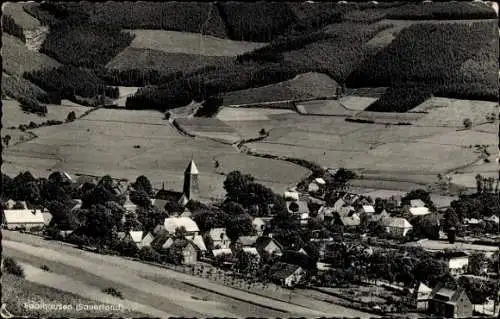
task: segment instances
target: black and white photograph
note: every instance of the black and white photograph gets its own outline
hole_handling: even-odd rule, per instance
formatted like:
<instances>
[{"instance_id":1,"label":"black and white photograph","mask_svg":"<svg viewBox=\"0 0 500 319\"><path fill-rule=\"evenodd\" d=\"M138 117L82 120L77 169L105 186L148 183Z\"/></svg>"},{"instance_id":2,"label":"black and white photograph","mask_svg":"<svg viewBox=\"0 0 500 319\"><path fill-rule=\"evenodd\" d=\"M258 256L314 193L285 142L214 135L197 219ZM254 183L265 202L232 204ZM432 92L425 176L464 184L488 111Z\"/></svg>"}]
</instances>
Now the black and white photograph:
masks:
<instances>
[{"instance_id":1,"label":"black and white photograph","mask_svg":"<svg viewBox=\"0 0 500 319\"><path fill-rule=\"evenodd\" d=\"M1 305L1 318L217 318L500 318L500 218L499 7L496 1L186 1L3 1L1 21Z\"/></svg>"}]
</instances>

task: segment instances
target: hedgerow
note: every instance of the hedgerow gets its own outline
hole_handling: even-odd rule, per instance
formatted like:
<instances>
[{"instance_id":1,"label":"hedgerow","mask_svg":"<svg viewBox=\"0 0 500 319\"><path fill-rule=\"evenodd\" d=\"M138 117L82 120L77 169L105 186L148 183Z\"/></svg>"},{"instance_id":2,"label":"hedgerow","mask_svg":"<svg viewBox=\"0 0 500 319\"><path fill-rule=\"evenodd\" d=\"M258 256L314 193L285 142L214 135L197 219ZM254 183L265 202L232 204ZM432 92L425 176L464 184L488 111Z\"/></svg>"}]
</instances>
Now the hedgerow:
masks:
<instances>
[{"instance_id":1,"label":"hedgerow","mask_svg":"<svg viewBox=\"0 0 500 319\"><path fill-rule=\"evenodd\" d=\"M43 89L48 92L55 92L63 99L76 100L76 96L80 96L86 98L93 98L102 95L113 98L117 98L119 94L118 89L109 86L103 81L97 77L93 71L71 66L62 66L62 67L51 69L47 69L24 74L24 77L28 80L34 83Z\"/></svg>"},{"instance_id":2,"label":"hedgerow","mask_svg":"<svg viewBox=\"0 0 500 319\"><path fill-rule=\"evenodd\" d=\"M417 3L408 3L402 6L393 9L388 12L387 18L391 19L412 20L432 20L455 19L496 19L497 17L495 11L487 4L464 1L463 2L445 3L447 2Z\"/></svg>"},{"instance_id":3,"label":"hedgerow","mask_svg":"<svg viewBox=\"0 0 500 319\"><path fill-rule=\"evenodd\" d=\"M476 84L489 82L480 79L482 72L477 72L479 78L472 82L461 71L461 67L464 62L474 57L479 49L489 45L492 40L492 23L484 22L478 22L470 25L458 24L422 24L410 26L402 31L397 38L382 51L364 61L361 67L347 77L347 85L351 87L369 87L380 86L393 87L393 89L387 92L385 98L371 108L379 110L390 111L389 105L395 106L410 102L415 103L423 99L417 90L408 89L408 83L412 83L417 87L425 86L432 94L442 96L457 96L469 98L478 98L491 99L498 94L495 81L488 87ZM419 96L411 97L395 93L402 90ZM416 106L407 104L404 108L409 109ZM389 101L392 97L396 100Z\"/></svg>"},{"instance_id":4,"label":"hedgerow","mask_svg":"<svg viewBox=\"0 0 500 319\"><path fill-rule=\"evenodd\" d=\"M287 28L297 21L293 12L287 4L283 2L236 2L230 1L228 2L218 2L217 5L220 11L223 20L225 21L229 37L230 39L239 40L261 42L267 42L276 38L287 30Z\"/></svg>"},{"instance_id":5,"label":"hedgerow","mask_svg":"<svg viewBox=\"0 0 500 319\"><path fill-rule=\"evenodd\" d=\"M4 32L14 36L20 39L24 42L26 41L23 31L22 27L17 24L13 18L9 15L4 14L3 13L1 23L2 21L2 29Z\"/></svg>"}]
</instances>

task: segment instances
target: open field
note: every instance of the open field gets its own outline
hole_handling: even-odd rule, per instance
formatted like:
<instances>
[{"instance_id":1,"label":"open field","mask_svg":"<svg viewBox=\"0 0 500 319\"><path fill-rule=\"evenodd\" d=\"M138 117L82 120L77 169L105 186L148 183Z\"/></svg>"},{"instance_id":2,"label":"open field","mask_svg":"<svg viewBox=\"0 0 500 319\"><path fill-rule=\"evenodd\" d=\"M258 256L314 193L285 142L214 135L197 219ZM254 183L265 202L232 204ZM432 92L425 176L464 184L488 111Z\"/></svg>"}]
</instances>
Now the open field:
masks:
<instances>
[{"instance_id":1,"label":"open field","mask_svg":"<svg viewBox=\"0 0 500 319\"><path fill-rule=\"evenodd\" d=\"M338 86L335 81L325 74L311 72L298 75L293 79L277 83L256 88L234 91L227 93L223 95L224 105L234 105L256 103L262 102L281 101L301 99L316 97L325 97L334 95Z\"/></svg>"},{"instance_id":2,"label":"open field","mask_svg":"<svg viewBox=\"0 0 500 319\"><path fill-rule=\"evenodd\" d=\"M361 111L365 110L368 106L377 100L377 98L358 96L354 96L350 95L352 96L347 96L343 97L340 101L343 106L348 109L352 110Z\"/></svg>"},{"instance_id":3,"label":"open field","mask_svg":"<svg viewBox=\"0 0 500 319\"><path fill-rule=\"evenodd\" d=\"M12 74L22 76L24 72L30 72L36 70L40 70L44 68L54 68L60 66L60 63L44 54L34 51L30 51L22 41L17 38L3 32L2 37L2 46L1 50L3 66L3 70L9 74Z\"/></svg>"},{"instance_id":4,"label":"open field","mask_svg":"<svg viewBox=\"0 0 500 319\"><path fill-rule=\"evenodd\" d=\"M357 113L351 117L352 120L373 121L374 123L389 124L414 123L424 116L424 114L418 113L403 113L383 112L364 111Z\"/></svg>"},{"instance_id":5,"label":"open field","mask_svg":"<svg viewBox=\"0 0 500 319\"><path fill-rule=\"evenodd\" d=\"M254 303L254 312L257 317L295 316L313 317L324 316L328 313L333 313L344 316L370 317L369 314L353 310L322 301L321 306L312 307L309 302L302 302L307 306L302 306L272 299L222 285L209 280L162 268L154 267L125 259L120 257L99 255L75 249L57 242L44 241L37 237L7 231L4 237L4 252L17 259L34 264L43 263L54 269L54 274L65 276L72 276L73 280L67 286L64 280L54 281L63 288L71 289L70 284L76 281L82 282L88 285L100 288L104 285L111 285L122 291L126 301L130 301L142 305L144 310L152 307L175 316L216 316L241 317L246 315L247 307L244 303ZM198 289L189 290L183 283L207 288L213 292L202 292ZM271 307L277 310L272 310L264 307Z\"/></svg>"},{"instance_id":6,"label":"open field","mask_svg":"<svg viewBox=\"0 0 500 319\"><path fill-rule=\"evenodd\" d=\"M293 110L281 109L252 108L242 108L224 107L217 115L217 119L224 121L262 121L271 120L270 116L278 114L286 114L297 115Z\"/></svg>"},{"instance_id":7,"label":"open field","mask_svg":"<svg viewBox=\"0 0 500 319\"><path fill-rule=\"evenodd\" d=\"M336 100L316 100L314 101L300 102L296 104L297 111L301 114L306 115L321 115L344 116L353 116L359 112L357 111L348 109L343 105L342 101Z\"/></svg>"},{"instance_id":8,"label":"open field","mask_svg":"<svg viewBox=\"0 0 500 319\"><path fill-rule=\"evenodd\" d=\"M438 126L463 127L463 120L469 118L472 122L473 126L485 123L486 121L486 116L491 113L498 113L497 103L484 101L464 100L445 98L432 98L418 106L411 111L420 112L426 111L428 113L413 124L418 126Z\"/></svg>"},{"instance_id":9,"label":"open field","mask_svg":"<svg viewBox=\"0 0 500 319\"><path fill-rule=\"evenodd\" d=\"M269 159L261 159L239 153L234 147L206 139L183 136L167 121L163 119L163 114L155 111L136 111L113 109L99 109L76 121L56 126L39 128L32 131L39 137L28 142L11 146L3 155L8 164L4 169L7 173L16 174L21 170L30 170L35 167L41 170L64 170L68 172L100 176L107 174L132 180L143 173L157 185L165 182L166 187L177 190L182 189L184 169L191 157L195 160L201 172L200 187L202 197L207 198L224 196L223 184L224 178L214 166L215 159L227 156L236 156L223 162L222 166L225 172L238 168L248 173L280 193L287 187L297 183L306 171L295 165ZM271 175L270 166L275 173L275 178ZM226 130L232 129L227 125Z\"/></svg>"},{"instance_id":10,"label":"open field","mask_svg":"<svg viewBox=\"0 0 500 319\"><path fill-rule=\"evenodd\" d=\"M131 44L131 48L148 49L161 51L169 53L181 53L206 56L235 56L263 47L266 43L260 43L228 40L195 33L160 30L138 30L125 30L135 35L135 37Z\"/></svg>"},{"instance_id":11,"label":"open field","mask_svg":"<svg viewBox=\"0 0 500 319\"><path fill-rule=\"evenodd\" d=\"M83 292L83 286L81 282L76 282L69 277L45 272L32 264L22 263L26 276L24 280L9 274L4 274L2 278L2 303L6 305L8 311L17 316L40 317L80 317L84 316L93 317L120 317L124 316L129 317L145 316L143 312L131 311L123 307L125 301L114 298L95 289L85 290L86 293ZM34 306L45 304L59 305L59 304L67 306L69 308L59 310L47 309L35 309L24 306L27 304ZM57 286L57 281L64 282L68 286L73 283L77 291L73 293L51 287L51 285ZM101 305L112 306L117 310L109 310L109 311L87 308L94 305L97 306ZM89 295L93 295L93 299L80 296L84 294ZM81 305L85 305L87 309L76 309ZM128 303L136 309L141 308L132 303ZM42 283L50 281L47 285Z\"/></svg>"},{"instance_id":12,"label":"open field","mask_svg":"<svg viewBox=\"0 0 500 319\"><path fill-rule=\"evenodd\" d=\"M24 11L23 6L26 4L22 2L6 2L2 4L2 14L9 15L14 18L15 22L19 25L25 30L35 29L41 26L41 22Z\"/></svg>"},{"instance_id":13,"label":"open field","mask_svg":"<svg viewBox=\"0 0 500 319\"><path fill-rule=\"evenodd\" d=\"M191 135L199 136L203 137L216 139L228 143L234 143L241 139L240 135L230 126L218 119L214 118L203 118L193 117L191 118L179 118L175 120L178 125L186 132Z\"/></svg>"}]
</instances>

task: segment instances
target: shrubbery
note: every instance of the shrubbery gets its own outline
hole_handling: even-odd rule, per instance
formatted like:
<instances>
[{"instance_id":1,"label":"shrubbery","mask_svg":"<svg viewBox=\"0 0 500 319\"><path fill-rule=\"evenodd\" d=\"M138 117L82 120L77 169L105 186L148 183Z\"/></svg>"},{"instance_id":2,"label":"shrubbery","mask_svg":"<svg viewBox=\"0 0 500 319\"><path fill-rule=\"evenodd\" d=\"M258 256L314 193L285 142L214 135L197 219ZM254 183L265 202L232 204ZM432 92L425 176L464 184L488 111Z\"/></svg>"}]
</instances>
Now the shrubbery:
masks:
<instances>
[{"instance_id":1,"label":"shrubbery","mask_svg":"<svg viewBox=\"0 0 500 319\"><path fill-rule=\"evenodd\" d=\"M387 18L391 19L414 20L431 20L460 19L496 19L497 17L495 12L491 7L486 4L481 3L465 2L444 3L436 2L430 3L416 3L414 4L408 3L402 6L395 8L388 12Z\"/></svg>"},{"instance_id":2,"label":"shrubbery","mask_svg":"<svg viewBox=\"0 0 500 319\"><path fill-rule=\"evenodd\" d=\"M2 270L13 275L24 278L25 274L24 275L24 270L21 265L18 264L13 258L9 257L4 257L3 260L3 265Z\"/></svg>"},{"instance_id":3,"label":"shrubbery","mask_svg":"<svg viewBox=\"0 0 500 319\"><path fill-rule=\"evenodd\" d=\"M45 115L47 112L47 107L34 100L30 98L18 97L18 100L20 103L22 110L31 113L33 113L41 115Z\"/></svg>"},{"instance_id":4,"label":"shrubbery","mask_svg":"<svg viewBox=\"0 0 500 319\"><path fill-rule=\"evenodd\" d=\"M14 36L20 39L24 42L26 41L23 31L22 27L17 24L13 18L9 15L4 14L3 13L1 22L2 24L2 30L6 33Z\"/></svg>"},{"instance_id":5,"label":"shrubbery","mask_svg":"<svg viewBox=\"0 0 500 319\"><path fill-rule=\"evenodd\" d=\"M289 26L295 22L296 18L293 12L285 2L236 2L230 1L228 2L221 2L217 3L219 10L228 30L229 37L235 40L239 40L259 42L267 42L274 39L285 32Z\"/></svg>"},{"instance_id":6,"label":"shrubbery","mask_svg":"<svg viewBox=\"0 0 500 319\"><path fill-rule=\"evenodd\" d=\"M47 69L24 74L24 77L28 80L34 83L48 92L56 92L61 98L75 101L75 96L79 96L88 98L92 98L101 95L107 96L113 98L117 98L119 94L118 88L114 88L106 85L105 82L98 78L93 71L71 66L62 66L62 67L51 69Z\"/></svg>"}]
</instances>

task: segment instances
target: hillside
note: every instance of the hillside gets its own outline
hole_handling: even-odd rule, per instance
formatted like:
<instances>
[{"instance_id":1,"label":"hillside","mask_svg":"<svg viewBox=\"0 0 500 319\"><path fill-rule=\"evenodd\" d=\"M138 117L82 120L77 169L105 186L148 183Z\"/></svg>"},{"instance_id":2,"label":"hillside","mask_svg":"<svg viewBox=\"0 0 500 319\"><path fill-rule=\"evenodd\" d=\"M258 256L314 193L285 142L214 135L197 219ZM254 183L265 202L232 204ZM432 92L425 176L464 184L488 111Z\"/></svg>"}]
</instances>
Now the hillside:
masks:
<instances>
[{"instance_id":1,"label":"hillside","mask_svg":"<svg viewBox=\"0 0 500 319\"><path fill-rule=\"evenodd\" d=\"M304 99L316 97L325 97L334 95L338 86L336 82L325 74L317 73L298 74L295 78L275 84L268 85L256 88L229 92L223 95L224 105L229 105L246 104L264 102L281 101L299 99Z\"/></svg>"}]
</instances>

